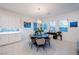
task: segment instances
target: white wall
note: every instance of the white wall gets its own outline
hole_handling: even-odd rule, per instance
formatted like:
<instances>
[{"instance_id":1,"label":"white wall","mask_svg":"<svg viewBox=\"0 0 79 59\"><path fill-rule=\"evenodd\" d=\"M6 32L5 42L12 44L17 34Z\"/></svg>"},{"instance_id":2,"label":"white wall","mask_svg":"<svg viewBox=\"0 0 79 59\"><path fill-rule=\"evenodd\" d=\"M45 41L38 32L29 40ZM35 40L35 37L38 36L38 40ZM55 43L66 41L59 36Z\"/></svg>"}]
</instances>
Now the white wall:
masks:
<instances>
[{"instance_id":1,"label":"white wall","mask_svg":"<svg viewBox=\"0 0 79 59\"><path fill-rule=\"evenodd\" d=\"M68 27L68 32L64 32L63 35L63 40L66 40L74 42L74 41L79 40L79 25L78 23L78 27L74 28L72 28ZM73 11L75 12L71 12L57 16L60 17L56 19L61 20L67 20L69 18L74 18L72 20L68 20L68 22L75 21L77 21L79 23L79 11Z\"/></svg>"},{"instance_id":2,"label":"white wall","mask_svg":"<svg viewBox=\"0 0 79 59\"><path fill-rule=\"evenodd\" d=\"M13 12L7 11L3 9L0 9L0 27L4 27L2 28L6 27L19 28L23 26L21 23L23 22L21 21L22 19L21 15L19 15Z\"/></svg>"},{"instance_id":3,"label":"white wall","mask_svg":"<svg viewBox=\"0 0 79 59\"><path fill-rule=\"evenodd\" d=\"M20 15L16 13L8 11L9 10L0 9L0 27L3 28L23 28L23 16ZM21 36L20 33L16 33L14 34L0 34L0 45L1 45L13 42L20 40L21 40Z\"/></svg>"},{"instance_id":4,"label":"white wall","mask_svg":"<svg viewBox=\"0 0 79 59\"><path fill-rule=\"evenodd\" d=\"M79 11L68 12L70 13L62 14L62 15L55 16L54 18L51 18L50 20L47 19L47 20L44 21L48 22L48 30L49 30L49 21L56 21L56 24L57 26L56 26L56 29L58 31L59 25L58 24L60 20L67 20L68 18L73 18L73 20L68 20L69 23L70 21L77 21L79 23ZM68 40L68 41L71 41L73 42L79 39L79 26L75 28L71 28L68 26L68 32L63 32L63 40ZM30 30L33 29L33 27L31 29L29 29L29 31L27 29L28 33L32 33ZM28 21L27 18L26 21ZM79 25L79 24L78 24ZM33 25L32 25L33 26Z\"/></svg>"}]
</instances>

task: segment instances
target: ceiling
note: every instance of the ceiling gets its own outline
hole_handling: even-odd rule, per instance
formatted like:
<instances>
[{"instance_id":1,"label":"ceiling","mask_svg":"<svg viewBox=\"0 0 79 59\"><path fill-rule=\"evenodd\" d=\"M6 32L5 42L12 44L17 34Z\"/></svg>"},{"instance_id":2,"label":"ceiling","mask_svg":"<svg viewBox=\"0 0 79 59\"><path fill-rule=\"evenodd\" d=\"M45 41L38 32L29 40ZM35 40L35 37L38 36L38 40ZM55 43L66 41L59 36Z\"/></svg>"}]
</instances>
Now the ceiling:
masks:
<instances>
[{"instance_id":1,"label":"ceiling","mask_svg":"<svg viewBox=\"0 0 79 59\"><path fill-rule=\"evenodd\" d=\"M78 10L79 10L79 4L75 3L0 3L0 8L10 11L14 12L27 16L40 15L53 15L54 16L66 13L71 12Z\"/></svg>"}]
</instances>

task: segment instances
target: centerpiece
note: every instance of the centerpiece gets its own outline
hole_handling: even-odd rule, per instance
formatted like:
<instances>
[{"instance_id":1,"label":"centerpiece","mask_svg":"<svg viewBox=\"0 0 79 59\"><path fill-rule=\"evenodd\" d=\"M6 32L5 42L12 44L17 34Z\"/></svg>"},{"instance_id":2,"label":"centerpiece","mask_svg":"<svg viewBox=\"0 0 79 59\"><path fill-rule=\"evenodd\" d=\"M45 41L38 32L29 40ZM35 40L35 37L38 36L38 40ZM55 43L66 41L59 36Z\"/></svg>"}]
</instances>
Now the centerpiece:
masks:
<instances>
[{"instance_id":1,"label":"centerpiece","mask_svg":"<svg viewBox=\"0 0 79 59\"><path fill-rule=\"evenodd\" d=\"M41 28L38 28L35 32L36 35L43 35L41 34L45 31Z\"/></svg>"}]
</instances>

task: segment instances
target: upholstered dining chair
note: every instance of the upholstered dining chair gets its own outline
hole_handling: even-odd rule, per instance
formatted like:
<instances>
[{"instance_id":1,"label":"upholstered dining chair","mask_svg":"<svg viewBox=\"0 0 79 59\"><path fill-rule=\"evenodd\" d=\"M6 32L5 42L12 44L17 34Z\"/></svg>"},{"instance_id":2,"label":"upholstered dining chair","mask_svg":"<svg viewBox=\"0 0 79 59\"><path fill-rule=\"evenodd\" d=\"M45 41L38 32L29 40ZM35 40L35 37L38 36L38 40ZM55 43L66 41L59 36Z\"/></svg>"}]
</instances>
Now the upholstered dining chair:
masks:
<instances>
[{"instance_id":1,"label":"upholstered dining chair","mask_svg":"<svg viewBox=\"0 0 79 59\"><path fill-rule=\"evenodd\" d=\"M49 36L45 38L46 44L48 44L50 48L50 40Z\"/></svg>"},{"instance_id":2,"label":"upholstered dining chair","mask_svg":"<svg viewBox=\"0 0 79 59\"><path fill-rule=\"evenodd\" d=\"M31 49L33 45L36 46L36 39L31 37L33 36L31 34L29 35L30 37L30 42L29 47L31 44Z\"/></svg>"},{"instance_id":3,"label":"upholstered dining chair","mask_svg":"<svg viewBox=\"0 0 79 59\"><path fill-rule=\"evenodd\" d=\"M36 44L37 50L37 52L40 47L42 47L44 51L45 49L45 39L41 38L43 39L36 39L36 42L37 46Z\"/></svg>"}]
</instances>

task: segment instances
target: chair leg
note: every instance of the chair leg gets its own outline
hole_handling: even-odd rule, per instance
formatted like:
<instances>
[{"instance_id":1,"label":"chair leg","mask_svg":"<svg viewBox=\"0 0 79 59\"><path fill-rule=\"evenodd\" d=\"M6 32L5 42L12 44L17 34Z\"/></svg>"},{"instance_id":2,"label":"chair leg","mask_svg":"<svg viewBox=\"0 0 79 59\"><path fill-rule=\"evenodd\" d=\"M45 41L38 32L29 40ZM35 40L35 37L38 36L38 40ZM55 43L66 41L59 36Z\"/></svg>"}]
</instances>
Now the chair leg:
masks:
<instances>
[{"instance_id":1,"label":"chair leg","mask_svg":"<svg viewBox=\"0 0 79 59\"><path fill-rule=\"evenodd\" d=\"M60 37L62 41L62 36L60 36Z\"/></svg>"},{"instance_id":2,"label":"chair leg","mask_svg":"<svg viewBox=\"0 0 79 59\"><path fill-rule=\"evenodd\" d=\"M49 46L50 48L50 41L47 42Z\"/></svg>"},{"instance_id":3,"label":"chair leg","mask_svg":"<svg viewBox=\"0 0 79 59\"><path fill-rule=\"evenodd\" d=\"M31 43L31 47L32 49L32 45Z\"/></svg>"},{"instance_id":4,"label":"chair leg","mask_svg":"<svg viewBox=\"0 0 79 59\"><path fill-rule=\"evenodd\" d=\"M45 47L43 45L43 50L45 50Z\"/></svg>"},{"instance_id":5,"label":"chair leg","mask_svg":"<svg viewBox=\"0 0 79 59\"><path fill-rule=\"evenodd\" d=\"M45 46L44 45L42 46L37 46L37 53L39 48L40 47L44 48L42 49L45 50Z\"/></svg>"},{"instance_id":6,"label":"chair leg","mask_svg":"<svg viewBox=\"0 0 79 59\"><path fill-rule=\"evenodd\" d=\"M49 43L49 48L50 46L50 41Z\"/></svg>"},{"instance_id":7,"label":"chair leg","mask_svg":"<svg viewBox=\"0 0 79 59\"><path fill-rule=\"evenodd\" d=\"M32 43L30 41L29 46L31 46L32 49Z\"/></svg>"},{"instance_id":8,"label":"chair leg","mask_svg":"<svg viewBox=\"0 0 79 59\"><path fill-rule=\"evenodd\" d=\"M37 53L39 48L37 45Z\"/></svg>"}]
</instances>

